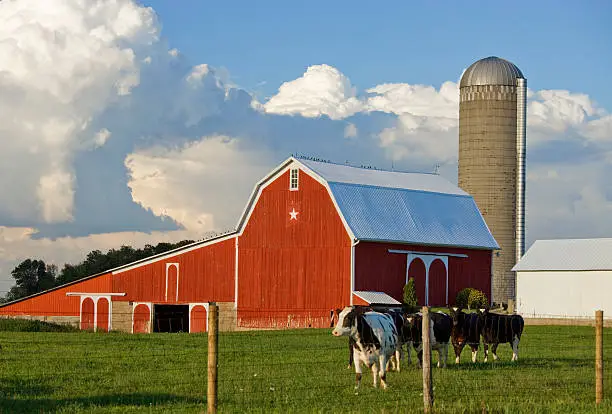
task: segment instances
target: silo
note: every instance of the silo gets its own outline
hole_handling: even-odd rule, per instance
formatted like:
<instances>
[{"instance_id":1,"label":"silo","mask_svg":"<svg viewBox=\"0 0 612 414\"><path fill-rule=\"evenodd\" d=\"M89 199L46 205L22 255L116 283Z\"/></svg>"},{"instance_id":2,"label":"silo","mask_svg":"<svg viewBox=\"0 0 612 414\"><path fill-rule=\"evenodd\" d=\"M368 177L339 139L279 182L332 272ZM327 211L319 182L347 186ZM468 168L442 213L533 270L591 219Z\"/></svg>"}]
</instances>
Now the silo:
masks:
<instances>
[{"instance_id":1,"label":"silo","mask_svg":"<svg viewBox=\"0 0 612 414\"><path fill-rule=\"evenodd\" d=\"M463 73L460 83L459 126L459 160L458 183L461 188L473 196L491 231L502 249L493 255L493 301L507 303L508 299L515 299L516 276L511 269L524 252L526 116L526 80L518 67L506 60L493 56L476 61Z\"/></svg>"}]
</instances>

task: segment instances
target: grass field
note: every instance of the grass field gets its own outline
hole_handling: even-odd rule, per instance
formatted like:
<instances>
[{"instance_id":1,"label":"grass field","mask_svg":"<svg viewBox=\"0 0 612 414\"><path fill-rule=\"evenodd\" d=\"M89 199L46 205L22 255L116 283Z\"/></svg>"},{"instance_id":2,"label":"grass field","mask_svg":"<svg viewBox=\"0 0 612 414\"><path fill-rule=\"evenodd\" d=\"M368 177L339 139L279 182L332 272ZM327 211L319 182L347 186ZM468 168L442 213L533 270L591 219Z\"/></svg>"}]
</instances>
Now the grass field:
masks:
<instances>
[{"instance_id":1,"label":"grass field","mask_svg":"<svg viewBox=\"0 0 612 414\"><path fill-rule=\"evenodd\" d=\"M207 340L206 335L172 334L145 335L33 332L0 332L0 413L30 412L202 412L206 410ZM219 337L219 412L403 412L422 412L422 376L414 363L399 373L388 373L389 390L372 389L371 373L365 374L359 395L354 394L354 371L347 369L347 339L331 337L329 329L225 333ZM594 404L594 329L589 327L556 327L526 326L521 346L520 362L514 364L509 362L511 354L509 345L499 346L499 362L470 364L469 352L464 352L461 366L450 365L448 369L433 369L435 412L481 412L484 404L488 412L563 413L612 412L612 330L604 329L605 381L605 401L597 410Z\"/></svg>"}]
</instances>

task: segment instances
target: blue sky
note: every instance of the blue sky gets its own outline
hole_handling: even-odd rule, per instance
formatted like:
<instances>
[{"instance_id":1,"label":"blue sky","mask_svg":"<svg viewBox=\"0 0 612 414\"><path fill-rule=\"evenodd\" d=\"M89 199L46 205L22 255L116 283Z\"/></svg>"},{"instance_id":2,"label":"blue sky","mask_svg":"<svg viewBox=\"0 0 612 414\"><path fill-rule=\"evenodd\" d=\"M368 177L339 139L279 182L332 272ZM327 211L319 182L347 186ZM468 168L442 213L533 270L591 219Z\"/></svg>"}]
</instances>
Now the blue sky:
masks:
<instances>
[{"instance_id":1,"label":"blue sky","mask_svg":"<svg viewBox=\"0 0 612 414\"><path fill-rule=\"evenodd\" d=\"M281 83L300 76L309 65L325 63L339 68L360 89L386 82L408 82L438 86L445 81L458 79L463 68L479 58L494 55L510 60L522 69L532 89L564 89L588 94L604 107L612 108L612 83L609 79L612 68L612 1L570 1L456 2L452 1L426 2L395 1L391 2L319 1L300 2L274 1L257 2L243 1L206 2L187 0L177 3L164 0L150 0L141 2L154 8L162 22L162 34L172 46L178 48L195 63L205 63L228 69L234 82L244 88L269 96L273 94Z\"/></svg>"}]
</instances>

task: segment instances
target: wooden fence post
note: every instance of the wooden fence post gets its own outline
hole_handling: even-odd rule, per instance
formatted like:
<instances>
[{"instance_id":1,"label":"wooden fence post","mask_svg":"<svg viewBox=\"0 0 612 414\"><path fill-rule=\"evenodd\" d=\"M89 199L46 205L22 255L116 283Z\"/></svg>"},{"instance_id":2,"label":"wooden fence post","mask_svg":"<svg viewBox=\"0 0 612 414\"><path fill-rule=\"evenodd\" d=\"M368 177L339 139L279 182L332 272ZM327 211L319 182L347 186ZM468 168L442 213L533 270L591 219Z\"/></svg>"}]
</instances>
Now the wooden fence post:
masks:
<instances>
[{"instance_id":1,"label":"wooden fence post","mask_svg":"<svg viewBox=\"0 0 612 414\"><path fill-rule=\"evenodd\" d=\"M600 404L603 399L603 327L603 311L598 309L595 313L595 324L596 338L595 355L596 381L596 385L595 389L596 393L596 404Z\"/></svg>"},{"instance_id":2,"label":"wooden fence post","mask_svg":"<svg viewBox=\"0 0 612 414\"><path fill-rule=\"evenodd\" d=\"M208 414L215 414L217 411L217 396L218 388L217 384L218 352L218 305L214 302L210 302L208 312L208 372L207 395L207 410Z\"/></svg>"},{"instance_id":3,"label":"wooden fence post","mask_svg":"<svg viewBox=\"0 0 612 414\"><path fill-rule=\"evenodd\" d=\"M432 409L434 396L433 394L431 370L431 353L430 330L430 321L429 308L425 305L422 309L422 358L423 380L423 389L424 413L430 413Z\"/></svg>"}]
</instances>

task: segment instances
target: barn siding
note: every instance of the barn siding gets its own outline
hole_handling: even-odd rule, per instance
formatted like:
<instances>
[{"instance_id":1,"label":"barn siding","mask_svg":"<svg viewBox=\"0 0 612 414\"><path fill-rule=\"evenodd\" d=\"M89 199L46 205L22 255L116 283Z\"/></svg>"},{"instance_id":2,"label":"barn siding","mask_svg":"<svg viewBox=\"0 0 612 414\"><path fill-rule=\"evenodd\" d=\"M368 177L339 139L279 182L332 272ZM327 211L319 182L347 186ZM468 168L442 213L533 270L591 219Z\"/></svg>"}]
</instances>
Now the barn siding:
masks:
<instances>
[{"instance_id":1,"label":"barn siding","mask_svg":"<svg viewBox=\"0 0 612 414\"><path fill-rule=\"evenodd\" d=\"M424 246L418 246L390 243L360 242L355 248L355 291L383 291L401 302L406 279L406 268L407 260L405 254L389 253L389 249L441 253L466 254L468 258L449 257L449 302L454 303L457 292L463 288L468 287L476 288L486 293L490 300L491 290L491 251L448 247ZM417 283L417 290L420 294L419 298L421 302L424 295L424 287Z\"/></svg>"},{"instance_id":2,"label":"barn siding","mask_svg":"<svg viewBox=\"0 0 612 414\"><path fill-rule=\"evenodd\" d=\"M73 292L112 292L110 274L105 274L79 282L27 299L0 308L0 315L15 316L33 315L38 316L74 316L79 317L80 313L80 297L76 296L66 296L66 293Z\"/></svg>"},{"instance_id":3,"label":"barn siding","mask_svg":"<svg viewBox=\"0 0 612 414\"><path fill-rule=\"evenodd\" d=\"M116 301L152 302L163 304L217 301L229 302L234 301L235 253L235 238L221 241L165 259L161 259L120 273L113 274L112 279L113 288L115 292L125 292L126 296L115 298ZM165 265L178 263L178 301L176 293L176 265ZM166 275L168 267L168 287L166 293Z\"/></svg>"},{"instance_id":4,"label":"barn siding","mask_svg":"<svg viewBox=\"0 0 612 414\"><path fill-rule=\"evenodd\" d=\"M289 191L289 172L287 171L263 189L239 240L238 253L239 272L238 317L240 326L324 326L328 326L330 309L346 305L350 299L350 264L351 244L342 222L325 187L301 170L298 191ZM299 213L296 220L291 220L289 213L294 209Z\"/></svg>"}]
</instances>

